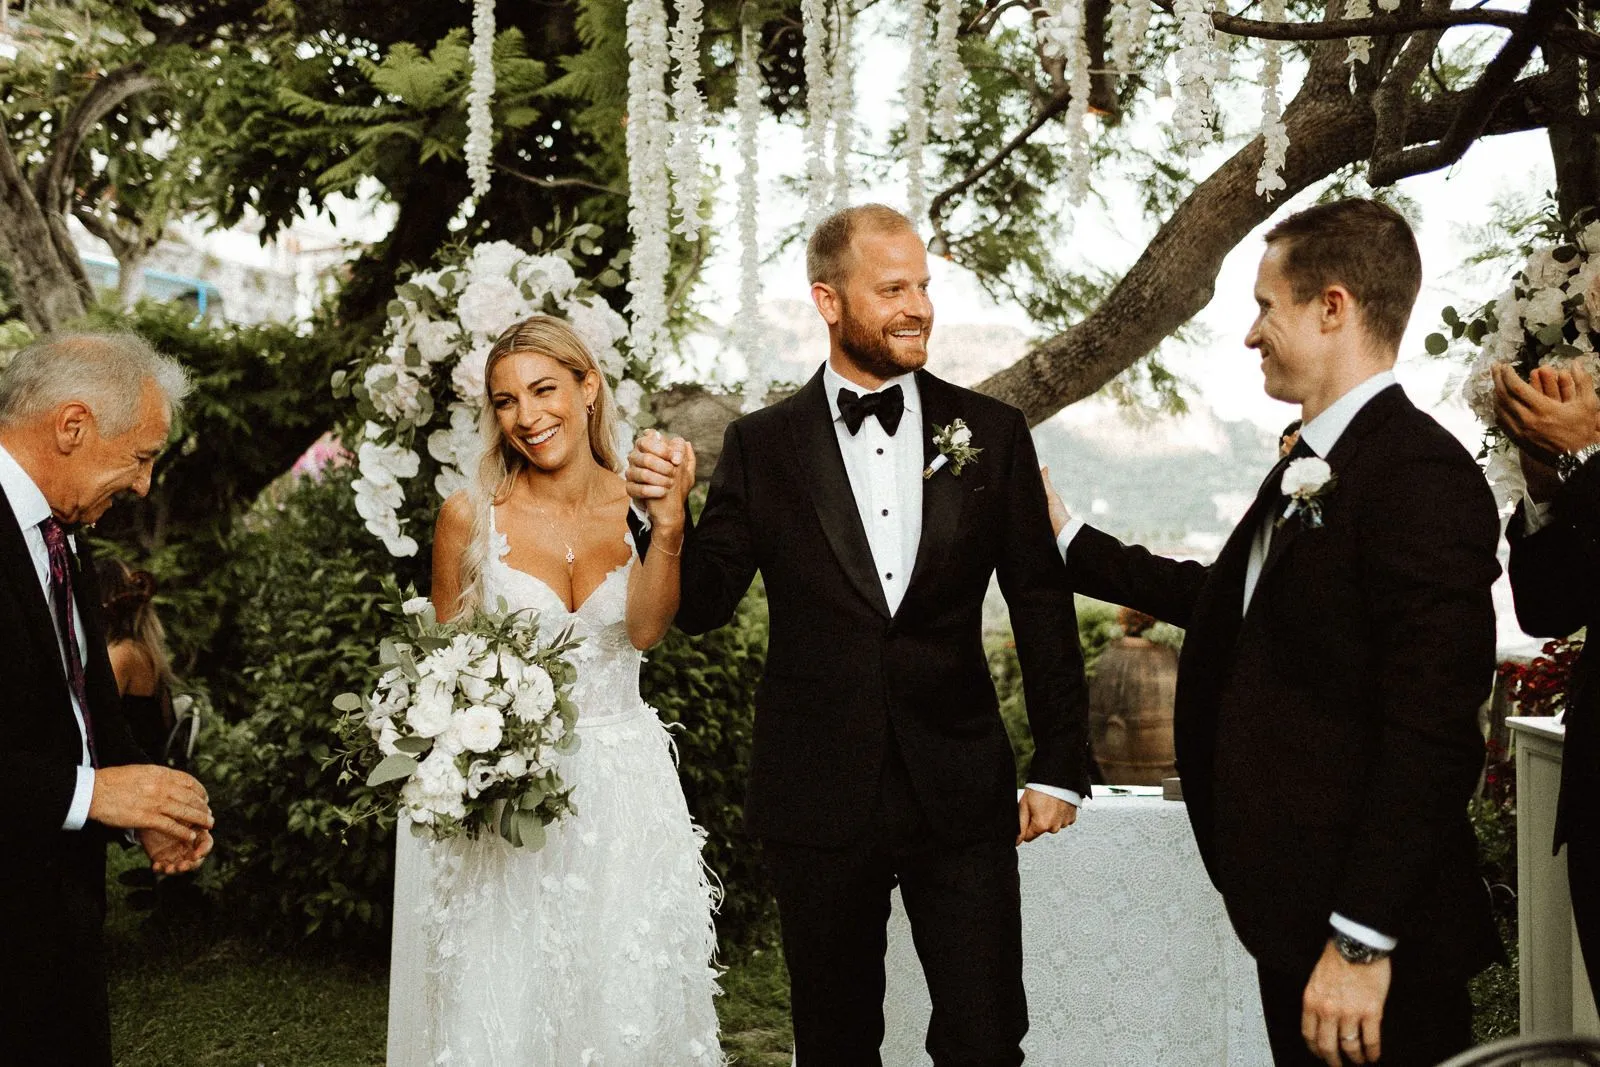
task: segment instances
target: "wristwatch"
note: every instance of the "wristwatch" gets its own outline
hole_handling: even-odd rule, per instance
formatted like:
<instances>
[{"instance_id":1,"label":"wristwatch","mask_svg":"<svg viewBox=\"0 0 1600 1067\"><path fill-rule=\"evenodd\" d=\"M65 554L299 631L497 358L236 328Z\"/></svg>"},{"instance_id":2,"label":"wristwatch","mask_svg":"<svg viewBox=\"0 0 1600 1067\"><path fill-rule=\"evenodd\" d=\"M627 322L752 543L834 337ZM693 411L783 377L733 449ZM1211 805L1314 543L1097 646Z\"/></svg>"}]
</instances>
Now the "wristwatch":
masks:
<instances>
[{"instance_id":1,"label":"wristwatch","mask_svg":"<svg viewBox=\"0 0 1600 1067\"><path fill-rule=\"evenodd\" d=\"M1333 944L1340 956L1347 962L1354 964L1369 964L1390 956L1390 950L1378 949L1335 929L1332 935Z\"/></svg>"},{"instance_id":2,"label":"wristwatch","mask_svg":"<svg viewBox=\"0 0 1600 1067\"><path fill-rule=\"evenodd\" d=\"M1558 481L1564 484L1571 478L1592 458L1600 453L1600 441L1586 446L1575 452L1563 452L1556 458L1556 472Z\"/></svg>"}]
</instances>

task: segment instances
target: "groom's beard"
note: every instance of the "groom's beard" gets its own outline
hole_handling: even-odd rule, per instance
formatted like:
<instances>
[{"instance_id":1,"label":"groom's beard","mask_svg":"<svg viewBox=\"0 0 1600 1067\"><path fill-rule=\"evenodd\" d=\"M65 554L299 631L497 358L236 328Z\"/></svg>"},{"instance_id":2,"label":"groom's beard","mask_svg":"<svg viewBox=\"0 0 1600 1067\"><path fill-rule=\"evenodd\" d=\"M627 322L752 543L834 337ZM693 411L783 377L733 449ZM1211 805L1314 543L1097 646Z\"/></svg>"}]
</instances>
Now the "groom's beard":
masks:
<instances>
[{"instance_id":1,"label":"groom's beard","mask_svg":"<svg viewBox=\"0 0 1600 1067\"><path fill-rule=\"evenodd\" d=\"M887 379L922 368L927 363L927 341L931 333L931 322L916 323L902 320L876 331L852 315L849 305L841 296L841 312L839 346L859 369L879 379ZM923 342L920 349L896 351L889 336L892 330L910 328L917 325L923 326Z\"/></svg>"}]
</instances>

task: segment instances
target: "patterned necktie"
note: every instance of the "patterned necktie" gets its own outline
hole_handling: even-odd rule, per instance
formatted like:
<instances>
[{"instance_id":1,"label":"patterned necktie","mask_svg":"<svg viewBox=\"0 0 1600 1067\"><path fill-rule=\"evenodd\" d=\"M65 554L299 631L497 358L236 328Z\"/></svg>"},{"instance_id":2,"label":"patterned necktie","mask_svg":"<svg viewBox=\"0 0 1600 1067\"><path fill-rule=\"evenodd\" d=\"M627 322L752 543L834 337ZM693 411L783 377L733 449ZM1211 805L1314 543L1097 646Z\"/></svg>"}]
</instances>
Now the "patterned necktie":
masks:
<instances>
[{"instance_id":1,"label":"patterned necktie","mask_svg":"<svg viewBox=\"0 0 1600 1067\"><path fill-rule=\"evenodd\" d=\"M68 681L81 713L91 766L98 766L87 694L86 676L75 621L71 561L65 529L52 515L39 523L48 553L50 597L60 637L66 653Z\"/></svg>"},{"instance_id":2,"label":"patterned necktie","mask_svg":"<svg viewBox=\"0 0 1600 1067\"><path fill-rule=\"evenodd\" d=\"M897 383L887 389L862 396L848 389L840 388L837 397L840 414L852 436L856 434L867 417L876 415L886 433L891 436L895 435L904 412L904 391Z\"/></svg>"}]
</instances>

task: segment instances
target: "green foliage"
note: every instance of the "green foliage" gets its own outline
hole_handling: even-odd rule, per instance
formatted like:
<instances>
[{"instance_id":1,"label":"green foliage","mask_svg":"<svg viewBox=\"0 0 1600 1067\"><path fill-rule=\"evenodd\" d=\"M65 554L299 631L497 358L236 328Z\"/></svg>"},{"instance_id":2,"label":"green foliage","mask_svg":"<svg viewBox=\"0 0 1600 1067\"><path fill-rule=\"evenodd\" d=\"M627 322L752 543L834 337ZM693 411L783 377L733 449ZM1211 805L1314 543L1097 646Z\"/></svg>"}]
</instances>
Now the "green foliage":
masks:
<instances>
[{"instance_id":1,"label":"green foliage","mask_svg":"<svg viewBox=\"0 0 1600 1067\"><path fill-rule=\"evenodd\" d=\"M393 821L375 791L359 784L340 784L331 763L340 746L338 712L330 705L335 694L364 684L372 656L387 628L381 578L397 567L379 545L358 533L346 468L301 483L275 508L254 511L226 542L227 562L212 578L212 593L224 616L202 664L218 713L201 740L196 774L206 783L220 817L214 863L228 909L302 930L346 937L377 936L386 926L392 877ZM417 571L421 564L403 561L400 570Z\"/></svg>"},{"instance_id":2,"label":"green foliage","mask_svg":"<svg viewBox=\"0 0 1600 1067\"><path fill-rule=\"evenodd\" d=\"M723 898L717 918L718 937L725 949L771 942L775 925L775 910L762 875L757 842L743 832L743 806L753 745L755 693L765 661L768 623L764 592L757 586L741 605L731 625L693 639L675 630L647 655L641 683L644 699L660 711L663 721L683 726L676 733L679 773L691 813L709 835L703 858L723 885Z\"/></svg>"},{"instance_id":3,"label":"green foliage","mask_svg":"<svg viewBox=\"0 0 1600 1067\"><path fill-rule=\"evenodd\" d=\"M1025 784L1027 771L1034 749L1027 717L1021 670L1012 635L1007 631L991 635L986 643L990 670L997 692L1000 713L1017 759L1017 785ZM1111 641L1123 635L1117 607L1084 597L1077 597L1077 610L1080 646L1084 655L1086 675L1092 676L1099 657Z\"/></svg>"}]
</instances>

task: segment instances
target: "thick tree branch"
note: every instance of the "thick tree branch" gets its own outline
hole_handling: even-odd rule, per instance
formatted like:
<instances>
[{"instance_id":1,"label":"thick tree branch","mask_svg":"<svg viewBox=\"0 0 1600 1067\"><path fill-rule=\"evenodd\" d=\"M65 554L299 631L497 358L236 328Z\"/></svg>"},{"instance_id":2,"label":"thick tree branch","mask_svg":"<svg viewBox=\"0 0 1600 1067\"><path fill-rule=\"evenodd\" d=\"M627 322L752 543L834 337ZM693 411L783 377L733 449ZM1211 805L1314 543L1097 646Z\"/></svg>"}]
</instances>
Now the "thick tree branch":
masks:
<instances>
[{"instance_id":1,"label":"thick tree branch","mask_svg":"<svg viewBox=\"0 0 1600 1067\"><path fill-rule=\"evenodd\" d=\"M36 177L35 194L46 215L62 215L69 210L72 170L85 138L104 117L132 96L158 87L162 81L146 71L142 63L134 63L111 72L98 80L70 111L54 144L44 167Z\"/></svg>"},{"instance_id":2,"label":"thick tree branch","mask_svg":"<svg viewBox=\"0 0 1600 1067\"><path fill-rule=\"evenodd\" d=\"M1444 31L1431 29L1409 36L1392 66L1384 76L1373 96L1375 123L1373 157L1384 155L1404 149L1409 105L1413 85L1428 68L1429 59L1433 56ZM1442 9L1448 6L1449 0L1428 0L1427 6Z\"/></svg>"},{"instance_id":3,"label":"thick tree branch","mask_svg":"<svg viewBox=\"0 0 1600 1067\"><path fill-rule=\"evenodd\" d=\"M1563 0L1532 0L1526 20L1505 43L1475 84L1461 96L1461 102L1449 127L1436 142L1373 155L1368 172L1369 183L1376 187L1391 184L1405 177L1438 169L1455 163L1484 132L1500 100L1510 92L1518 75L1565 10Z\"/></svg>"},{"instance_id":4,"label":"thick tree branch","mask_svg":"<svg viewBox=\"0 0 1600 1067\"><path fill-rule=\"evenodd\" d=\"M1051 97L1038 108L1030 122L987 160L935 195L930 201L928 215L936 238L948 246L948 238L944 229L944 217L950 201L990 173L1012 154L1023 147L1040 128L1067 108L1071 100L1070 90L1064 90Z\"/></svg>"},{"instance_id":5,"label":"thick tree branch","mask_svg":"<svg viewBox=\"0 0 1600 1067\"><path fill-rule=\"evenodd\" d=\"M1313 22L1266 21L1219 13L1212 17L1218 31L1235 36L1285 41L1324 41L1366 36L1375 37L1476 25L1489 26L1515 31L1528 24L1530 13L1480 8L1463 10L1438 10L1409 15L1380 15L1359 19L1329 19ZM1550 45L1585 55L1600 56L1600 34L1571 26L1546 27L1544 36ZM1161 0L1160 6L1170 11L1170 0Z\"/></svg>"}]
</instances>

